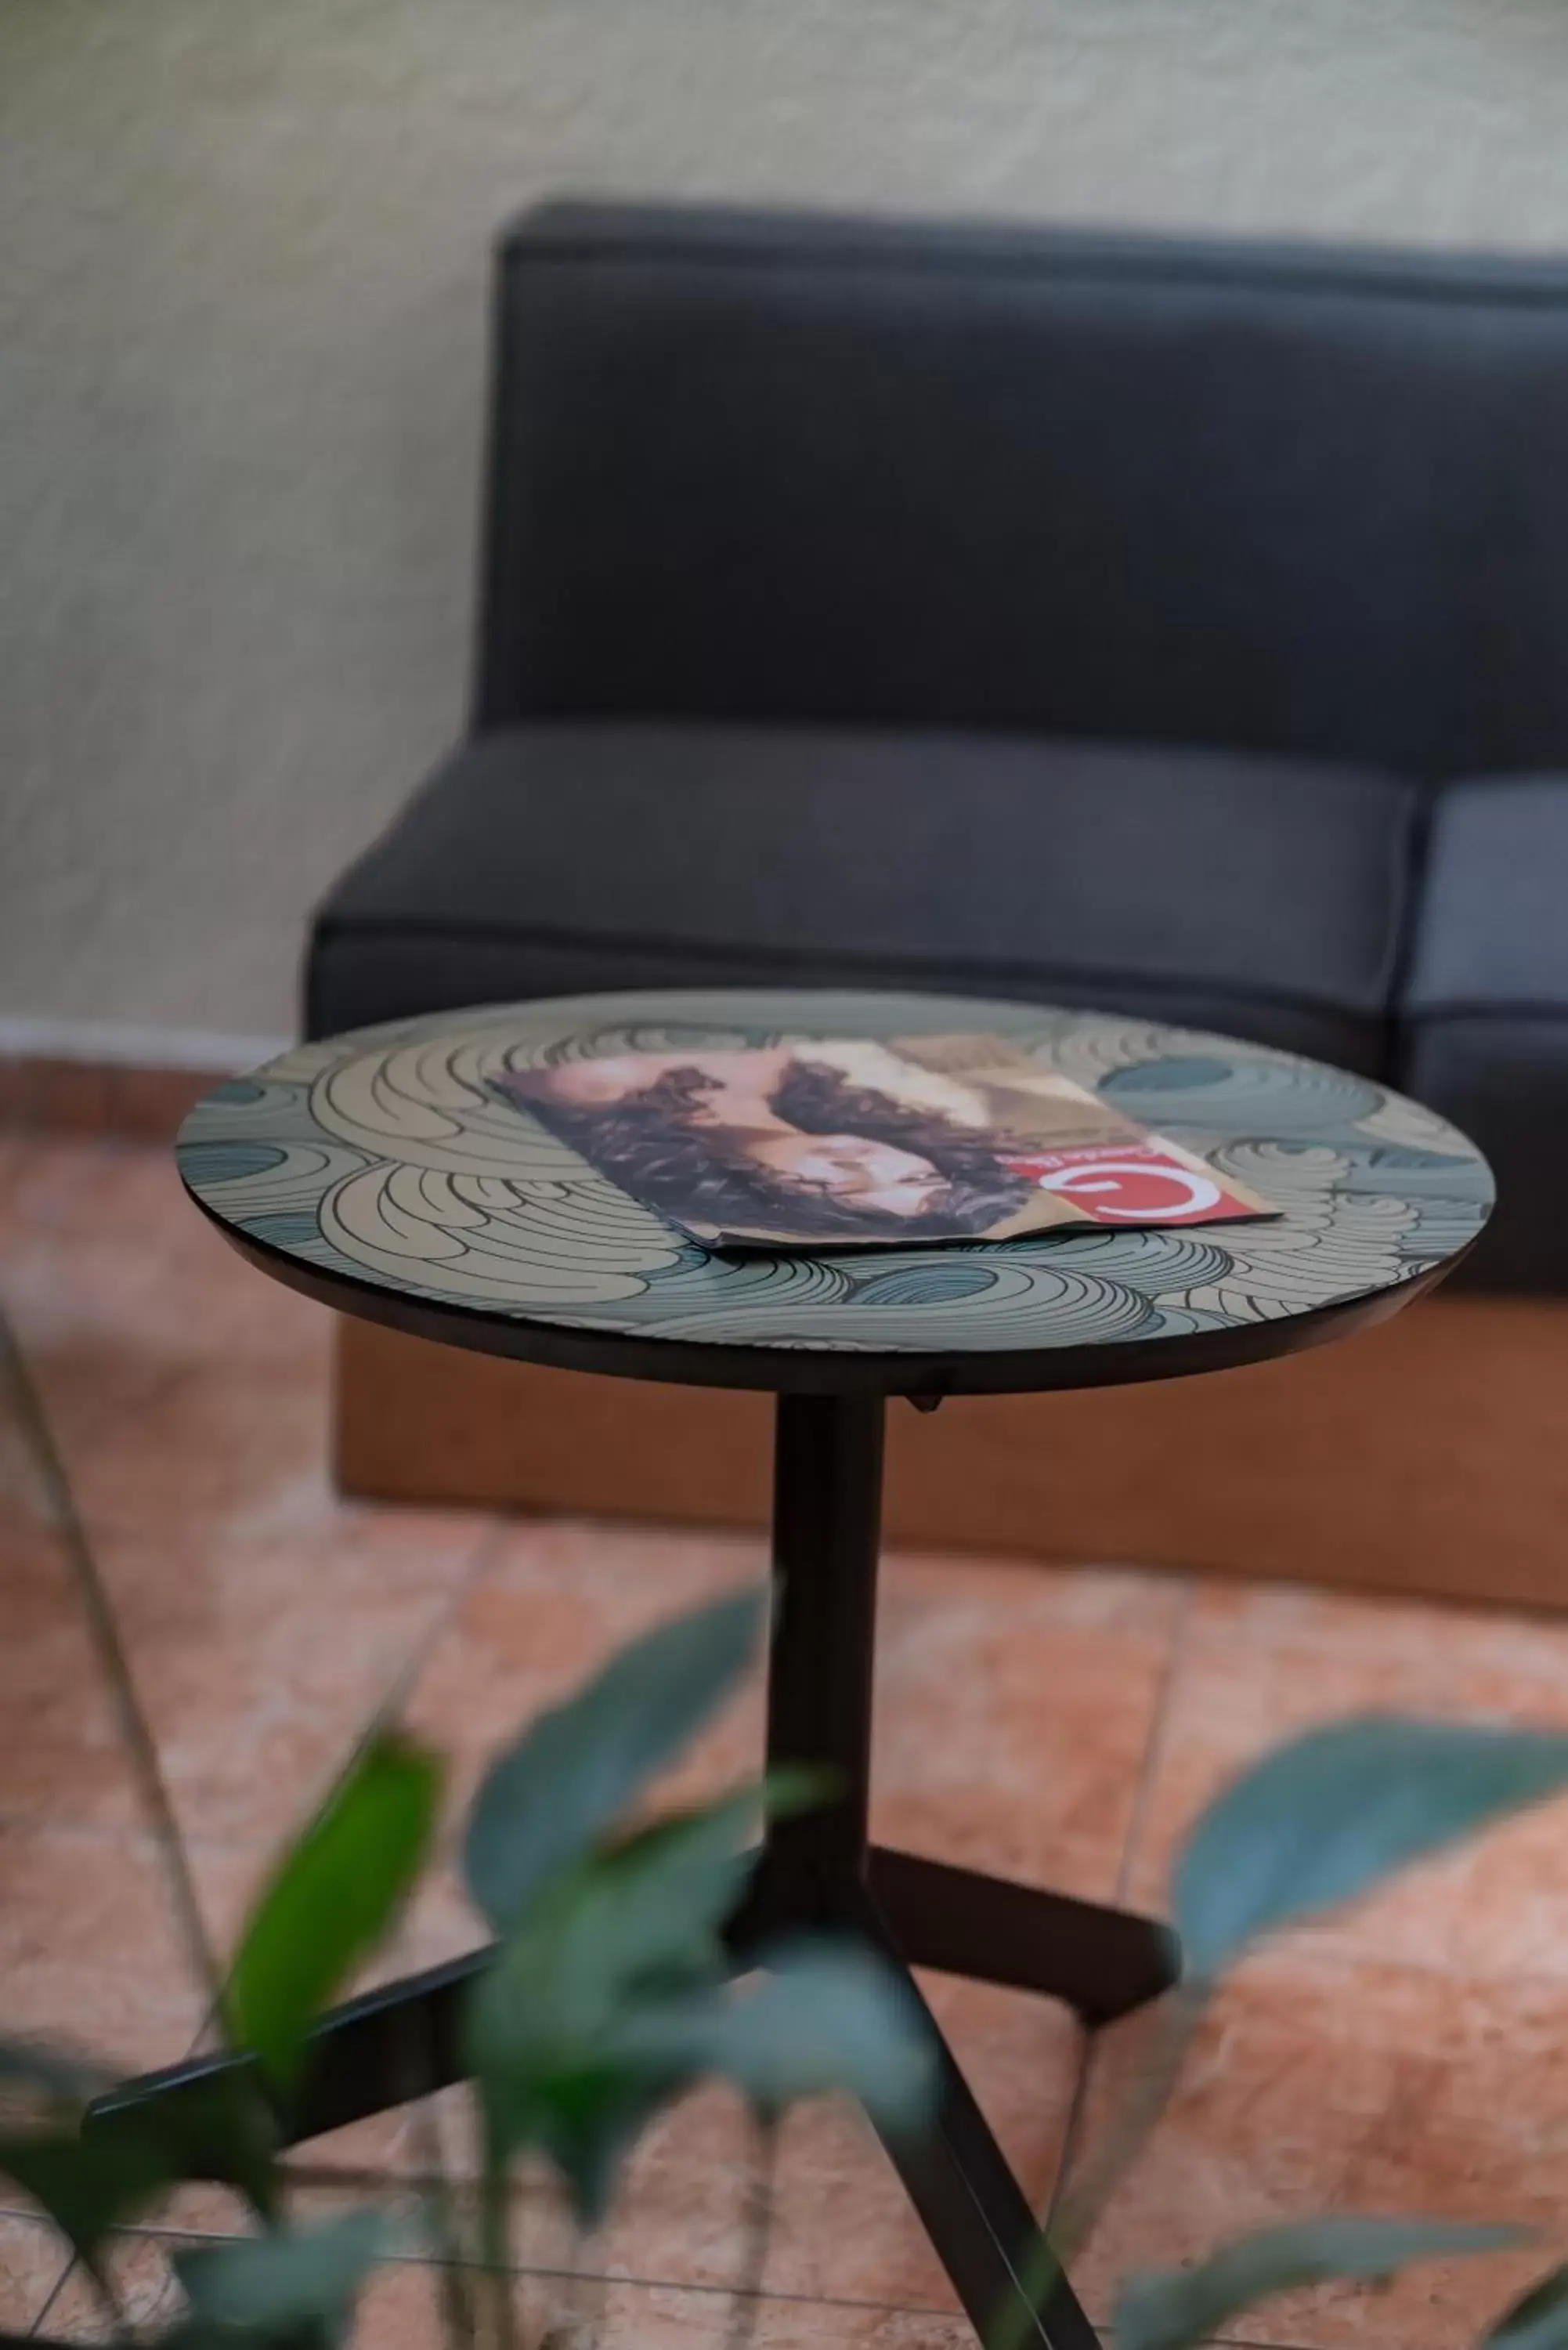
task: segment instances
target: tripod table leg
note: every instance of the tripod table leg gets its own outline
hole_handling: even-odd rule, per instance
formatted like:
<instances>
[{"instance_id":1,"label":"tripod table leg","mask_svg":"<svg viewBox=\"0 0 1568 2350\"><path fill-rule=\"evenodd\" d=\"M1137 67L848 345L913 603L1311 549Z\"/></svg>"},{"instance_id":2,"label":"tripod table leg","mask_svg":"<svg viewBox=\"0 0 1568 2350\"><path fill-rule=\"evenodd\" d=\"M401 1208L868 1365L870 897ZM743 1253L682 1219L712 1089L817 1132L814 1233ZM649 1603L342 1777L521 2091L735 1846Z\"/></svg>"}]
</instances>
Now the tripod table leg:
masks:
<instances>
[{"instance_id":1,"label":"tripod table leg","mask_svg":"<svg viewBox=\"0 0 1568 2350\"><path fill-rule=\"evenodd\" d=\"M1010 2314L1019 2350L1099 2350L1098 2340L1062 2270L1051 2268L1030 2206L929 2011L911 1979L908 1985L930 2033L939 2068L937 2107L931 2125L915 2136L885 2139L887 2151L982 2344L993 2341L999 2323Z\"/></svg>"},{"instance_id":2,"label":"tripod table leg","mask_svg":"<svg viewBox=\"0 0 1568 2350\"><path fill-rule=\"evenodd\" d=\"M869 1889L909 1963L1061 1999L1092 2026L1109 2023L1172 1989L1180 1973L1179 1946L1170 1929L1142 1916L891 1850L873 1847L868 1859Z\"/></svg>"}]
</instances>

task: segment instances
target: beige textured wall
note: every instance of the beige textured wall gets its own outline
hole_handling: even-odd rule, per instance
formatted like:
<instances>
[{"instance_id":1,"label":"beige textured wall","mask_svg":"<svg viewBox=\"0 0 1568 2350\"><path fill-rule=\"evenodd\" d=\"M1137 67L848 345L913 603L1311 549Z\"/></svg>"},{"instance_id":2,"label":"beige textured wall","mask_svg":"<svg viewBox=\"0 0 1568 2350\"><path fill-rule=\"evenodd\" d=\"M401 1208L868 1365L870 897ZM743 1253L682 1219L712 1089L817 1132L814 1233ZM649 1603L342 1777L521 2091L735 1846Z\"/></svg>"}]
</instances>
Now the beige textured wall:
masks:
<instances>
[{"instance_id":1,"label":"beige textured wall","mask_svg":"<svg viewBox=\"0 0 1568 2350\"><path fill-rule=\"evenodd\" d=\"M291 1024L296 947L311 897L395 806L460 722L470 611L486 238L496 220L535 192L561 187L1501 245L1568 246L1568 0L0 0L0 1014L270 1032Z\"/></svg>"}]
</instances>

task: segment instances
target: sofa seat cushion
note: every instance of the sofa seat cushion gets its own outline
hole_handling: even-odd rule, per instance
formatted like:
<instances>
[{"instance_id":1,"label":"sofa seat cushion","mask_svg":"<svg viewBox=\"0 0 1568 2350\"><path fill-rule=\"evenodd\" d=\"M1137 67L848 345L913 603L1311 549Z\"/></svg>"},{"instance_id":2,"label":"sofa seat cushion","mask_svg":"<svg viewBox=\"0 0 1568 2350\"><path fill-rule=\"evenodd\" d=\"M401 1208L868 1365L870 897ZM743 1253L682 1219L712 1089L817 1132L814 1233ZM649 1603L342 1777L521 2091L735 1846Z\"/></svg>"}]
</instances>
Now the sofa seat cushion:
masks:
<instances>
[{"instance_id":1,"label":"sofa seat cushion","mask_svg":"<svg viewBox=\"0 0 1568 2350\"><path fill-rule=\"evenodd\" d=\"M1455 1121L1487 1152L1499 1179L1499 1204L1491 1224L1460 1276L1469 1285L1499 1291L1568 1293L1568 1224L1562 1172L1568 1151L1568 775L1463 781L1438 797L1400 1024L1397 1079L1407 1090Z\"/></svg>"},{"instance_id":2,"label":"sofa seat cushion","mask_svg":"<svg viewBox=\"0 0 1568 2350\"><path fill-rule=\"evenodd\" d=\"M312 1034L460 1004L618 987L887 983L1087 1004L1227 1030L1371 1071L1381 1065L1421 800L1413 788L1385 774L1275 758L1017 738L566 723L486 734L455 754L335 890L318 915L309 965L307 1018Z\"/></svg>"}]
</instances>

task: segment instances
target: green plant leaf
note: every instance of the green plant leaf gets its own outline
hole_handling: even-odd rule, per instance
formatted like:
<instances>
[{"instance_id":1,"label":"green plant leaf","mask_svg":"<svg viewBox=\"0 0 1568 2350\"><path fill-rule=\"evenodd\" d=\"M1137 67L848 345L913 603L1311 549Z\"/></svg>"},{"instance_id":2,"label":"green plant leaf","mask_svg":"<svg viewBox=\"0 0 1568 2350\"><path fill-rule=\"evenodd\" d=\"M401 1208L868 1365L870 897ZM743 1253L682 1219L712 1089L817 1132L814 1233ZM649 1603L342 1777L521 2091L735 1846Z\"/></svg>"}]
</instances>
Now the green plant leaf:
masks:
<instances>
[{"instance_id":1,"label":"green plant leaf","mask_svg":"<svg viewBox=\"0 0 1568 2350\"><path fill-rule=\"evenodd\" d=\"M1317 1729L1276 1750L1230 1786L1201 1816L1177 1864L1173 1899L1189 1976L1210 1981L1260 1936L1362 1894L1407 1865L1451 1846L1489 1824L1568 1788L1568 1735L1366 1716Z\"/></svg>"},{"instance_id":2,"label":"green plant leaf","mask_svg":"<svg viewBox=\"0 0 1568 2350\"><path fill-rule=\"evenodd\" d=\"M471 2047L485 2111L492 2159L499 2164L525 2144L547 2154L566 2181L579 2221L593 2228L609 2207L620 2158L658 2107L707 2074L729 2077L770 2117L798 2098L838 2089L858 2099L883 2128L909 2131L928 2116L935 2089L935 2058L917 2012L889 1970L854 1944L805 1943L771 1954L762 1978L738 1989L722 1977L718 1962L694 1957L696 1979L681 1989L667 1960L680 1946L671 1926L657 1962L597 1998L588 1988L603 1920L585 1907L573 1916L583 1940L566 1935L548 1954L548 1968L517 1971L492 2005L488 1981L481 1991Z\"/></svg>"},{"instance_id":3,"label":"green plant leaf","mask_svg":"<svg viewBox=\"0 0 1568 2350\"><path fill-rule=\"evenodd\" d=\"M280 2199L275 2163L282 2141L278 2117L260 2082L248 2072L236 2078L215 2070L209 2077L189 2080L173 2097L105 2102L90 2108L80 2121L82 2138L95 2149L103 2147L140 2148L171 2182L217 2182L240 2189L264 2220L272 2219Z\"/></svg>"},{"instance_id":4,"label":"green plant leaf","mask_svg":"<svg viewBox=\"0 0 1568 2350\"><path fill-rule=\"evenodd\" d=\"M1476 2255L1520 2244L1527 2232L1511 2227L1466 2225L1430 2220L1345 2216L1266 2230L1234 2241L1197 2267L1136 2276L1123 2287L1116 2318L1116 2350L1189 2350L1209 2341L1226 2323L1280 2293L1337 2279L1384 2282L1415 2262L1444 2255Z\"/></svg>"},{"instance_id":5,"label":"green plant leaf","mask_svg":"<svg viewBox=\"0 0 1568 2350\"><path fill-rule=\"evenodd\" d=\"M1568 2264L1553 2270L1514 2303L1485 2342L1482 2350L1568 2350Z\"/></svg>"},{"instance_id":6,"label":"green plant leaf","mask_svg":"<svg viewBox=\"0 0 1568 2350\"><path fill-rule=\"evenodd\" d=\"M189 2085L161 2109L131 2106L91 2113L63 2126L39 2127L0 2135L0 2170L7 2173L40 2204L78 2251L89 2259L105 2232L177 2183L192 2180L221 2182L240 2189L263 2218L271 2216L277 2202L275 2165L280 2137L275 2116L254 2082L218 2078ZM49 2087L60 2079L78 2086L81 2076L69 2067L61 2074L49 2061L41 2076Z\"/></svg>"},{"instance_id":7,"label":"green plant leaf","mask_svg":"<svg viewBox=\"0 0 1568 2350\"><path fill-rule=\"evenodd\" d=\"M40 2206L76 2251L91 2263L97 2245L113 2226L150 2202L179 2177L165 2147L154 2136L125 2134L101 2139L69 2129L32 2131L0 2137L0 2168Z\"/></svg>"},{"instance_id":8,"label":"green plant leaf","mask_svg":"<svg viewBox=\"0 0 1568 2350\"><path fill-rule=\"evenodd\" d=\"M726 1964L720 1930L754 1862L747 1839L761 1818L770 1792L758 1784L705 1808L655 1823L581 1863L534 1902L472 1994L467 2019L467 2053L479 2083L492 2158L500 2163L525 2144L547 2153L566 2178L587 2225L601 2215L621 2152L657 2105L680 2083L680 2065L623 2045L627 2019L648 2002L719 1980Z\"/></svg>"},{"instance_id":9,"label":"green plant leaf","mask_svg":"<svg viewBox=\"0 0 1568 2350\"><path fill-rule=\"evenodd\" d=\"M528 1903L550 1880L581 1860L653 1773L674 1757L732 1689L753 1653L763 1619L765 1587L740 1592L665 1626L622 1649L585 1689L538 1720L486 1774L470 1814L464 1846L464 1874L474 1903L500 1934L515 1926Z\"/></svg>"},{"instance_id":10,"label":"green plant leaf","mask_svg":"<svg viewBox=\"0 0 1568 2350\"><path fill-rule=\"evenodd\" d=\"M770 1807L767 1789L759 1782L710 1804L653 1821L608 1846L578 1879L573 1934L583 1942L582 1963L597 1990L613 1995L630 1986L642 1990L668 1974L679 1980L721 1964L724 1952L720 1930L739 1900L758 1856L753 1838Z\"/></svg>"},{"instance_id":11,"label":"green plant leaf","mask_svg":"<svg viewBox=\"0 0 1568 2350\"><path fill-rule=\"evenodd\" d=\"M785 1945L761 1957L761 1977L739 1987L650 2007L630 2022L620 2041L626 2054L669 2066L688 2079L712 2073L732 2080L769 2118L796 2100L837 2090L856 2098L879 2127L898 2133L915 2128L929 2116L937 2082L934 2053L918 2013L890 1968L856 1943L823 1939Z\"/></svg>"},{"instance_id":12,"label":"green plant leaf","mask_svg":"<svg viewBox=\"0 0 1568 2350\"><path fill-rule=\"evenodd\" d=\"M368 1742L311 1825L286 1854L252 1916L235 1959L226 1996L226 2022L233 2041L255 2051L270 2080L286 2093L296 2081L310 2025L391 1926L428 1854L435 1823L442 1775L437 1759L400 1734L388 1732Z\"/></svg>"},{"instance_id":13,"label":"green plant leaf","mask_svg":"<svg viewBox=\"0 0 1568 2350\"><path fill-rule=\"evenodd\" d=\"M392 2231L385 2213L360 2210L311 2230L211 2246L177 2253L173 2262L195 2318L265 2337L317 2321L336 2329L345 2324L367 2275L389 2248Z\"/></svg>"}]
</instances>

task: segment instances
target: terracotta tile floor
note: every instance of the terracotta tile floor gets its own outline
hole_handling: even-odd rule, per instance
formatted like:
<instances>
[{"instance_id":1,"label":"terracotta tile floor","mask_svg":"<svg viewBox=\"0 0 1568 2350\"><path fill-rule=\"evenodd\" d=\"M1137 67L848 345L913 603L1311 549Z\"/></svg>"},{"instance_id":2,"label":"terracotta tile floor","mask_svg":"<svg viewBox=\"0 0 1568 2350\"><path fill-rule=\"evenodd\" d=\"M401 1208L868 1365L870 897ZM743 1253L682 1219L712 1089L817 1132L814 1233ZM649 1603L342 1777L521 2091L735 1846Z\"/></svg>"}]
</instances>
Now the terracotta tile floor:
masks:
<instances>
[{"instance_id":1,"label":"terracotta tile floor","mask_svg":"<svg viewBox=\"0 0 1568 2350\"><path fill-rule=\"evenodd\" d=\"M127 1144L0 1139L0 1294L62 1450L178 1825L206 1931L223 1946L280 1835L327 1783L370 1711L390 1697L452 1756L455 1803L494 1743L633 1629L761 1567L753 1542L340 1503L326 1478L328 1317L244 1268L183 1202L162 1151ZM1370 1702L1547 1723L1568 1722L1568 1624L1089 1571L927 1557L889 1563L880 1650L879 1814L890 1839L1088 1894L1156 1903L1182 1825L1228 1771L1290 1728ZM1187 2258L1236 2227L1330 2209L1532 2219L1549 2239L1568 2228L1568 1815L1552 1808L1250 1965L1211 2019L1168 2116L1116 2197L1080 2268L1081 2289L1102 2317L1126 2268ZM178 2056L201 2031L202 1983L72 1567L23 1440L13 1392L0 1411L0 2026L63 2036L132 2068ZM727 2339L754 2154L739 2106L711 2092L670 2116L639 2153L618 2217L599 2242L574 2249L547 2200L525 2199L516 2292L528 2327L628 2350L711 2350ZM785 2133L755 2339L768 2349L947 2350L970 2337L880 2157L850 2115L827 2106L796 2115ZM1020 2172L1043 2204L1095 2136L1147 2035L1140 2018L1085 2051L1065 2014L1044 2003L952 1981L930 1991ZM1517 2256L1426 2269L1388 2294L1325 2290L1272 2304L1238 2339L1321 2350L1466 2350L1521 2278ZM0 2327L86 2340L102 2329L90 2293L34 2217L0 2188ZM313 2147L307 2200L337 2204L371 2173L388 2195L424 2154L418 2118L393 2115ZM140 2317L171 2305L170 2245L234 2223L222 2197L190 2192L156 2229L126 2231L114 2264L125 2302ZM363 2309L364 2350L435 2350L435 2273L411 2262L387 2272ZM476 1933L450 1872L426 1888L386 1969L463 1947ZM755 1696L682 1769L687 1789L712 1784L755 1756ZM460 2095L433 2116L460 2164L465 2148Z\"/></svg>"}]
</instances>

